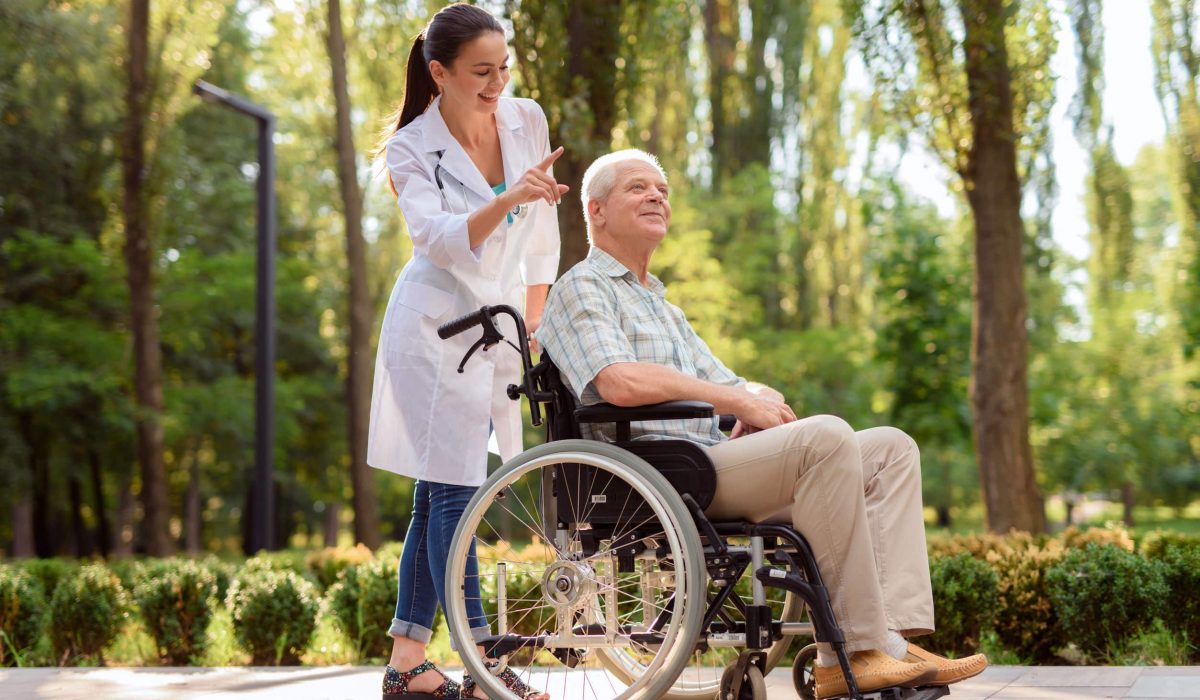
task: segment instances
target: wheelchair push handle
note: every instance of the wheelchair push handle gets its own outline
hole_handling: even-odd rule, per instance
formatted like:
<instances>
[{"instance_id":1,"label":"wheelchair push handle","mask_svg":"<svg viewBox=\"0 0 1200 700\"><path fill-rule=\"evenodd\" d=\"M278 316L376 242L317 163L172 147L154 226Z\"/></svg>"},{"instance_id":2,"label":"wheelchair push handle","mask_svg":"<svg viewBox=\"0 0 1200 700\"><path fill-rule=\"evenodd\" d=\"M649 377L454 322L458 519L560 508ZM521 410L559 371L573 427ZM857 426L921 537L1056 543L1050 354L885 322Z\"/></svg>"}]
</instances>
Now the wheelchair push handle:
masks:
<instances>
[{"instance_id":1,"label":"wheelchair push handle","mask_svg":"<svg viewBox=\"0 0 1200 700\"><path fill-rule=\"evenodd\" d=\"M464 332L482 323L484 316L490 311L489 307L485 306L478 310L471 312L438 327L438 337L445 340Z\"/></svg>"}]
</instances>

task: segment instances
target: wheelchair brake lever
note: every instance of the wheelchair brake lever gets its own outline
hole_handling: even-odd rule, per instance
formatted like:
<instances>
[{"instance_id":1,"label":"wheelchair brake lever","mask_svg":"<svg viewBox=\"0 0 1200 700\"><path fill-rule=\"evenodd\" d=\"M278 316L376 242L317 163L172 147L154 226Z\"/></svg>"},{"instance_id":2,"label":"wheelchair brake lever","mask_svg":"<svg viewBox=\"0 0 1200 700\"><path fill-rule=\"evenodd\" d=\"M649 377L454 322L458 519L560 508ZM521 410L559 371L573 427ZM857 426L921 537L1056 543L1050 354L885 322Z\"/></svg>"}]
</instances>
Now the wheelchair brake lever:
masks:
<instances>
[{"instance_id":1,"label":"wheelchair brake lever","mask_svg":"<svg viewBox=\"0 0 1200 700\"><path fill-rule=\"evenodd\" d=\"M481 347L484 347L485 352L488 346L485 346L485 339L480 339L474 343L464 356L457 369L457 373L464 373L465 364L469 361L470 357Z\"/></svg>"},{"instance_id":2,"label":"wheelchair brake lever","mask_svg":"<svg viewBox=\"0 0 1200 700\"><path fill-rule=\"evenodd\" d=\"M511 341L507 341L496 327L490 314L484 313L481 320L481 324L484 330L481 338L475 342L464 356L457 369L457 373L463 373L466 364L474 353L482 347L485 352L502 341L507 342L512 345Z\"/></svg>"}]
</instances>

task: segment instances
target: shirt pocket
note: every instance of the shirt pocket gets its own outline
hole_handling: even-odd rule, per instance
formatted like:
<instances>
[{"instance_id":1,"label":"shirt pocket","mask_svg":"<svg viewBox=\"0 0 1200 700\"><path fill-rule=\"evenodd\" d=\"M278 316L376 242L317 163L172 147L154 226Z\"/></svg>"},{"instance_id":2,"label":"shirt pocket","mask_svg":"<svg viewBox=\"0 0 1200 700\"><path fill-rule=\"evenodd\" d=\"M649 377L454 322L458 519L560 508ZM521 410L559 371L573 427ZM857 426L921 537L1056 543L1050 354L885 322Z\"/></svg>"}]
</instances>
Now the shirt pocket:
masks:
<instances>
[{"instance_id":1,"label":"shirt pocket","mask_svg":"<svg viewBox=\"0 0 1200 700\"><path fill-rule=\"evenodd\" d=\"M630 344L638 361L652 363L674 367L678 366L672 335L663 327L663 322L652 313L631 313L622 318L622 329Z\"/></svg>"}]
</instances>

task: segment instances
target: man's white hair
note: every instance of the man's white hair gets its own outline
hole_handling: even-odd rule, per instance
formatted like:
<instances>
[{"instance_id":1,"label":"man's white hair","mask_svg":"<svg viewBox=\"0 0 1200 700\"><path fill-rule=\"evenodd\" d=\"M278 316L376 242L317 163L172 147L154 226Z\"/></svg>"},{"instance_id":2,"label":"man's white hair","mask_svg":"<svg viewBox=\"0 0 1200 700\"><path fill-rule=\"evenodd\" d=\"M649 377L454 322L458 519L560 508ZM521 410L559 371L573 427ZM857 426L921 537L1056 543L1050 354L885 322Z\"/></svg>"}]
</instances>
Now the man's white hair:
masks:
<instances>
[{"instance_id":1,"label":"man's white hair","mask_svg":"<svg viewBox=\"0 0 1200 700\"><path fill-rule=\"evenodd\" d=\"M643 162L652 166L666 182L667 177L658 160L655 156L639 149L625 149L604 155L594 161L584 174L580 192L589 243L592 241L592 224L588 206L591 200L603 201L607 199L616 183L617 165L631 161Z\"/></svg>"}]
</instances>

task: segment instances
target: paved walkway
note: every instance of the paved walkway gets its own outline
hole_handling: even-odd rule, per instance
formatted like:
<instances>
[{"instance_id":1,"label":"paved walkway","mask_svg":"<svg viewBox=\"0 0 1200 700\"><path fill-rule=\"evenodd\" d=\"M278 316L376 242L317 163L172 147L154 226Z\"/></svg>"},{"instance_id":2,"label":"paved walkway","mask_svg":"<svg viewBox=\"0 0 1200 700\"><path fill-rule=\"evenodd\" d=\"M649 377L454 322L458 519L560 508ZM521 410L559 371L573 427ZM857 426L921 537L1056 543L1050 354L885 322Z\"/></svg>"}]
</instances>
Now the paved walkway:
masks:
<instances>
[{"instance_id":1,"label":"paved walkway","mask_svg":"<svg viewBox=\"0 0 1200 700\"><path fill-rule=\"evenodd\" d=\"M357 700L379 697L380 670L375 667L338 667L306 668L208 668L0 669L0 698L52 698L56 700L79 700L168 698L172 700L218 699ZM956 700L1066 700L1108 698L1200 700L1200 666L1183 667L992 667L979 677L954 686L950 697ZM769 697L790 700L798 697L792 688L790 669L777 669L768 678Z\"/></svg>"}]
</instances>

